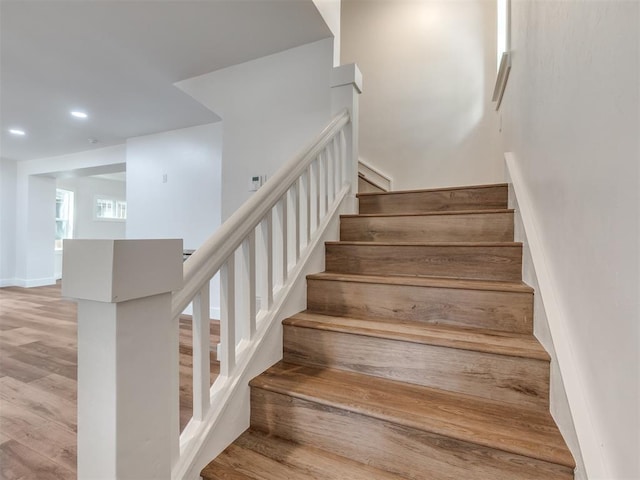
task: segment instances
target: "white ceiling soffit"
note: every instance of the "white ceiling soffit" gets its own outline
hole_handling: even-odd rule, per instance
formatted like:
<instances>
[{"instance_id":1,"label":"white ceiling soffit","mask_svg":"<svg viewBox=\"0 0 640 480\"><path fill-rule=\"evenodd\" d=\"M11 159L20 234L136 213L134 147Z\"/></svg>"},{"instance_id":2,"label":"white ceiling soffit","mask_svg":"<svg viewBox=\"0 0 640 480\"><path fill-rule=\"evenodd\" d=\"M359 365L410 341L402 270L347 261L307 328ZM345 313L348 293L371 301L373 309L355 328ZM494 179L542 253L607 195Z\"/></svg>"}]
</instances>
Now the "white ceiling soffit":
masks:
<instances>
[{"instance_id":1,"label":"white ceiling soffit","mask_svg":"<svg viewBox=\"0 0 640 480\"><path fill-rule=\"evenodd\" d=\"M0 124L2 128L0 154L4 158L23 160L60 155L122 143L128 138L213 122L220 118L172 85L176 82L331 36L330 32L311 0L143 0L137 1L115 0L50 0L46 1L0 0ZM85 121L69 116L72 109L83 109L90 116ZM8 129L17 127L26 130L26 136L18 137L8 134ZM98 143L90 144L89 137L99 139Z\"/></svg>"}]
</instances>

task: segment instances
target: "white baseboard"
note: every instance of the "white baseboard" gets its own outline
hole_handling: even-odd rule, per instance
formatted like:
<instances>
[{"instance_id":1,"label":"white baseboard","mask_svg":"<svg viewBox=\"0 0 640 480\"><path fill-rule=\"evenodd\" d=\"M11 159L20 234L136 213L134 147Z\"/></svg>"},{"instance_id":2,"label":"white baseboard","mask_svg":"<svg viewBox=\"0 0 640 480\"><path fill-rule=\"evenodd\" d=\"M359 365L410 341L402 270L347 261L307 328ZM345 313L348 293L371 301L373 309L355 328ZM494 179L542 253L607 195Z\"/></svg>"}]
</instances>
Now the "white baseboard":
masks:
<instances>
[{"instance_id":1,"label":"white baseboard","mask_svg":"<svg viewBox=\"0 0 640 480\"><path fill-rule=\"evenodd\" d=\"M358 164L358 172L363 175L366 180L380 188L385 191L392 191L392 179L391 177L372 165L361 159L359 159Z\"/></svg>"},{"instance_id":2,"label":"white baseboard","mask_svg":"<svg viewBox=\"0 0 640 480\"><path fill-rule=\"evenodd\" d=\"M14 286L16 286L15 279L12 278L8 279L0 279L0 288Z\"/></svg>"},{"instance_id":3,"label":"white baseboard","mask_svg":"<svg viewBox=\"0 0 640 480\"><path fill-rule=\"evenodd\" d=\"M47 278L29 279L21 279L15 278L9 281L12 283L1 286L14 286L24 288L31 288L52 285L56 283L56 277L45 277Z\"/></svg>"},{"instance_id":4,"label":"white baseboard","mask_svg":"<svg viewBox=\"0 0 640 480\"><path fill-rule=\"evenodd\" d=\"M534 309L534 327L536 335L552 357L551 382L551 411L577 463L575 479L610 479L609 469L599 441L600 437L592 420L593 409L585 387L583 367L575 358L572 338L569 333L564 320L566 316L557 295L556 281L548 263L549 256L541 239L533 203L513 153L507 152L505 158L507 179L510 191L510 208L516 207L516 241L523 241L523 280L536 289L536 305Z\"/></svg>"}]
</instances>

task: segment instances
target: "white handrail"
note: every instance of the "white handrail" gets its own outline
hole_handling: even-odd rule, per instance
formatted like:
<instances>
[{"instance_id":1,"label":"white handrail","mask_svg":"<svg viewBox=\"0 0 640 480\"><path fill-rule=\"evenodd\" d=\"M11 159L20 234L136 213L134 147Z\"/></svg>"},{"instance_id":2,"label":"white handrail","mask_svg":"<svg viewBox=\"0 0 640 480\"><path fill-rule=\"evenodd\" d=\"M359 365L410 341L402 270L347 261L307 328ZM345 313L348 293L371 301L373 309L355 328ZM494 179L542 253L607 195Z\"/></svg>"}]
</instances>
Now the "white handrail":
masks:
<instances>
[{"instance_id":1,"label":"white handrail","mask_svg":"<svg viewBox=\"0 0 640 480\"><path fill-rule=\"evenodd\" d=\"M174 318L180 315L193 299L219 270L232 253L239 247L241 243L292 186L335 136L350 120L348 109L344 109L336 115L315 139L300 153L280 168L276 174L253 196L239 209L200 247L184 262L184 285L182 289L174 293L172 300L172 314Z\"/></svg>"}]
</instances>

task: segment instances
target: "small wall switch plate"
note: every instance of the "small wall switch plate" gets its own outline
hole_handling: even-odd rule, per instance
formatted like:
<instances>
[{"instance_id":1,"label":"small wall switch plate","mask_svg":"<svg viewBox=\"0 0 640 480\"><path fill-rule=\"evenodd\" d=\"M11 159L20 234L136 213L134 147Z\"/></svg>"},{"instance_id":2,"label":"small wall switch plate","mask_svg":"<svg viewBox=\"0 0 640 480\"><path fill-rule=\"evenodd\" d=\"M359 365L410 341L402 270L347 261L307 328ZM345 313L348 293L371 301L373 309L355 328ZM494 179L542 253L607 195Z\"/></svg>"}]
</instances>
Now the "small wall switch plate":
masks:
<instances>
[{"instance_id":1,"label":"small wall switch plate","mask_svg":"<svg viewBox=\"0 0 640 480\"><path fill-rule=\"evenodd\" d=\"M263 185L266 180L266 175L257 175L250 177L249 187L249 191L256 191Z\"/></svg>"}]
</instances>

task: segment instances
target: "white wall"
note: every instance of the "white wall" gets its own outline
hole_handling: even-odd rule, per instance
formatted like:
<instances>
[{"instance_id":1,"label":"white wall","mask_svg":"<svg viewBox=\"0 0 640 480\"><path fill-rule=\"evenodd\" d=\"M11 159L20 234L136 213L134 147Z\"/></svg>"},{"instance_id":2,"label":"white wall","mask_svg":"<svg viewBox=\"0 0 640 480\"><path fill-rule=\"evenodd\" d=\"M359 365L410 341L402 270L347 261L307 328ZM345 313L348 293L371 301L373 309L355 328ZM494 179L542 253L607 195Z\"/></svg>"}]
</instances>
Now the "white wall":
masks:
<instances>
[{"instance_id":1,"label":"white wall","mask_svg":"<svg viewBox=\"0 0 640 480\"><path fill-rule=\"evenodd\" d=\"M332 39L326 39L252 61L230 67L178 83L177 86L211 109L223 119L222 202L222 218L226 219L250 197L248 185L251 176L265 174L269 177L313 138L330 119L330 78L332 67Z\"/></svg>"},{"instance_id":2,"label":"white wall","mask_svg":"<svg viewBox=\"0 0 640 480\"><path fill-rule=\"evenodd\" d=\"M14 281L15 271L15 241L16 219L16 189L17 167L15 161L0 158L0 287L12 285Z\"/></svg>"},{"instance_id":3,"label":"white wall","mask_svg":"<svg viewBox=\"0 0 640 480\"><path fill-rule=\"evenodd\" d=\"M333 53L333 66L340 66L341 38L341 0L312 0L322 17L334 36Z\"/></svg>"},{"instance_id":4,"label":"white wall","mask_svg":"<svg viewBox=\"0 0 640 480\"><path fill-rule=\"evenodd\" d=\"M121 181L90 177L77 177L57 180L57 188L74 191L74 238L81 239L114 239L125 238L125 221L113 221L95 220L94 215L94 204L96 195L126 201L126 183Z\"/></svg>"},{"instance_id":5,"label":"white wall","mask_svg":"<svg viewBox=\"0 0 640 480\"><path fill-rule=\"evenodd\" d=\"M221 124L216 123L133 138L127 140L127 182L126 187L127 209L126 238L183 238L185 249L196 249L220 226L221 210Z\"/></svg>"},{"instance_id":6,"label":"white wall","mask_svg":"<svg viewBox=\"0 0 640 480\"><path fill-rule=\"evenodd\" d=\"M528 192L561 316L548 322L560 321L566 335L552 339L557 348L571 352L571 365L560 365L561 372L574 372L564 383L576 386L568 392L589 479L640 479L640 437L639 278L640 159L639 30L639 3L618 1L614 2L512 2L512 29L513 64L502 107L504 150L513 152Z\"/></svg>"},{"instance_id":7,"label":"white wall","mask_svg":"<svg viewBox=\"0 0 640 480\"><path fill-rule=\"evenodd\" d=\"M125 237L125 222L114 220L98 220L94 218L95 197L99 195L118 200L126 200L126 182L92 177L77 177L58 179L56 183L56 188L74 191L74 211L73 238L82 239L116 239ZM55 251L54 255L55 267L54 273L56 278L62 278L62 251Z\"/></svg>"},{"instance_id":8,"label":"white wall","mask_svg":"<svg viewBox=\"0 0 640 480\"><path fill-rule=\"evenodd\" d=\"M124 145L110 147L67 155L17 162L17 172L15 182L16 195L15 209L17 213L15 235L15 250L10 253L16 260L14 284L20 286L35 286L53 283L55 279L54 241L55 237L55 177L106 173L121 170L126 162Z\"/></svg>"},{"instance_id":9,"label":"white wall","mask_svg":"<svg viewBox=\"0 0 640 480\"><path fill-rule=\"evenodd\" d=\"M496 71L496 3L489 0L452 1L448 0L388 0L384 1L342 0L342 63L356 62L364 75L364 90L360 100L360 157L391 176L394 181L394 190L496 182L503 181L503 168L497 135L496 118L491 99Z\"/></svg>"},{"instance_id":10,"label":"white wall","mask_svg":"<svg viewBox=\"0 0 640 480\"><path fill-rule=\"evenodd\" d=\"M53 177L30 175L17 184L17 199L24 199L25 209L17 209L17 220L18 234L16 242L16 275L15 282L18 286L31 287L51 284L55 282L54 269L55 215L55 181Z\"/></svg>"}]
</instances>

